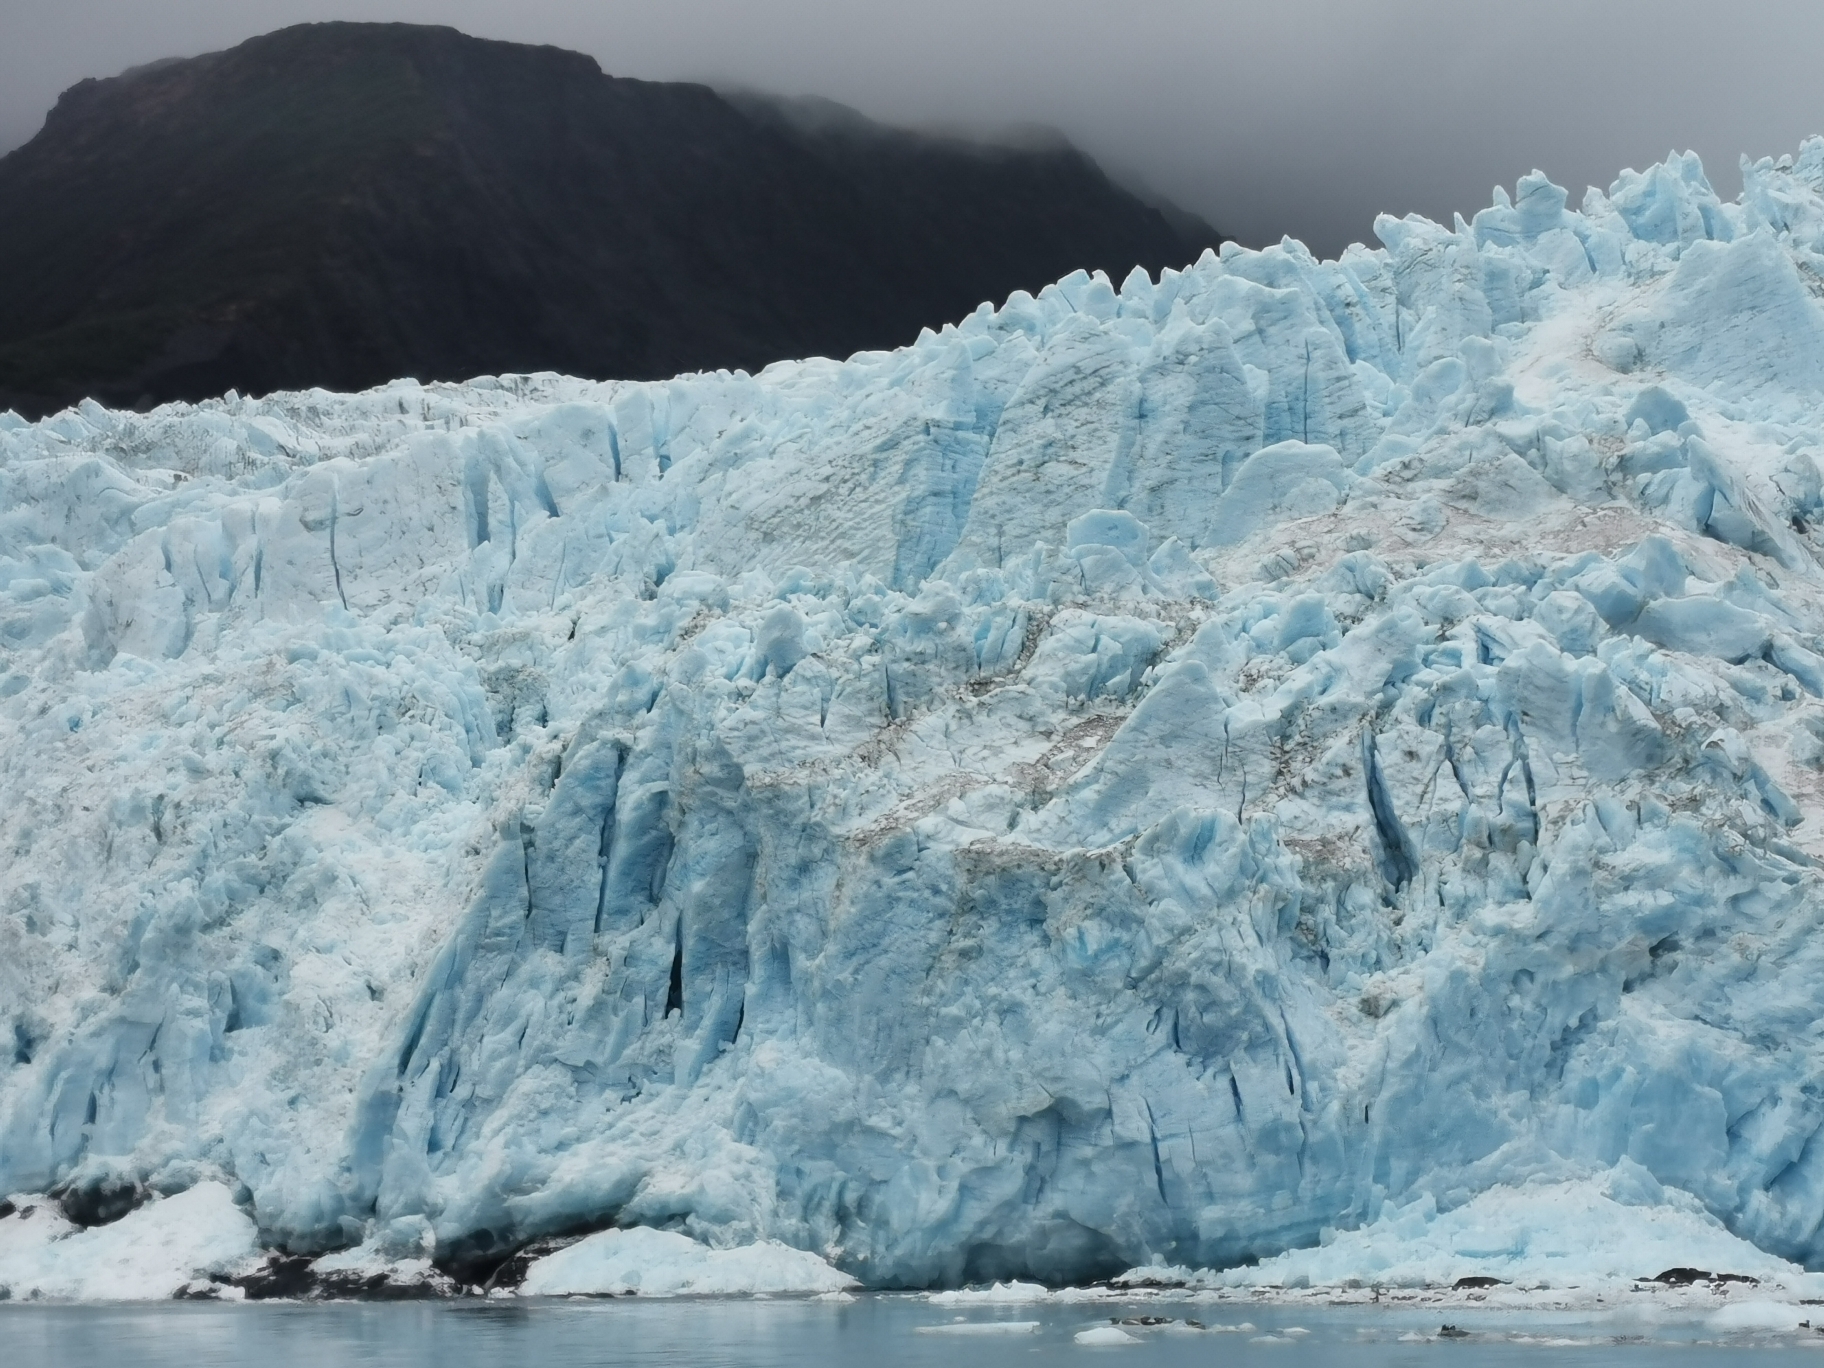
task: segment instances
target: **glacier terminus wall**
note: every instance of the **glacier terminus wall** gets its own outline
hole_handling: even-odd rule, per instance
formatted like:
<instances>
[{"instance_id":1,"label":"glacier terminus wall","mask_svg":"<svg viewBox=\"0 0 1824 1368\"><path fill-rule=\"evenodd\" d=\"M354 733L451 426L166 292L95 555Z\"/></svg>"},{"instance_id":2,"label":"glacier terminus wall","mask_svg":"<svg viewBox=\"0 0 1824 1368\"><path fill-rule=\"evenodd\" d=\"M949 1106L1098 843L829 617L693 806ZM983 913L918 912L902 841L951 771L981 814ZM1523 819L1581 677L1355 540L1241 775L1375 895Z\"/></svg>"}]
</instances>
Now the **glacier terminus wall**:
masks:
<instances>
[{"instance_id":1,"label":"glacier terminus wall","mask_svg":"<svg viewBox=\"0 0 1824 1368\"><path fill-rule=\"evenodd\" d=\"M1740 202L1722 204L1687 155L1581 201L1536 174L1469 221L1380 220L1380 246L1321 263L1293 242L1119 283L1079 274L895 351L635 385L537 375L111 412L89 404L34 425L0 416L0 1192L231 1189L271 1245L325 1251L417 1219L444 1253L506 1251L538 1235L614 1224L674 1229L716 1246L778 1238L877 1286L1093 1276L1151 1261L1215 1267L1314 1243L1425 1193L1446 1209L1518 1181L1644 1171L1772 1254L1824 1264L1824 143L1749 165Z\"/></svg>"}]
</instances>

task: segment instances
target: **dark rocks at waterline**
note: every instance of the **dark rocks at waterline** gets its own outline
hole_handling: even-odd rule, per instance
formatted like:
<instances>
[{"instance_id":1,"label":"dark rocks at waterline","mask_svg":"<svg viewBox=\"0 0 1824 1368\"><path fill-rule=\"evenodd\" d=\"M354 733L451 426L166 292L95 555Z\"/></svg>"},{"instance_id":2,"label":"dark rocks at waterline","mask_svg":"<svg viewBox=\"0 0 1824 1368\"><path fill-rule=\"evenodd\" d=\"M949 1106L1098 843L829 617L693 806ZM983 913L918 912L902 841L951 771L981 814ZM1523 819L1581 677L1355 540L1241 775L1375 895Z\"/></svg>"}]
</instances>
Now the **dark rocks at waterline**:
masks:
<instances>
[{"instance_id":1,"label":"dark rocks at waterline","mask_svg":"<svg viewBox=\"0 0 1824 1368\"><path fill-rule=\"evenodd\" d=\"M281 1300L350 1300L387 1301L436 1299L463 1295L465 1287L438 1269L317 1269L312 1257L281 1254L270 1255L256 1271L236 1276L211 1278L204 1286L192 1281L176 1293L177 1299L218 1299L226 1288L238 1288L248 1301Z\"/></svg>"}]
</instances>

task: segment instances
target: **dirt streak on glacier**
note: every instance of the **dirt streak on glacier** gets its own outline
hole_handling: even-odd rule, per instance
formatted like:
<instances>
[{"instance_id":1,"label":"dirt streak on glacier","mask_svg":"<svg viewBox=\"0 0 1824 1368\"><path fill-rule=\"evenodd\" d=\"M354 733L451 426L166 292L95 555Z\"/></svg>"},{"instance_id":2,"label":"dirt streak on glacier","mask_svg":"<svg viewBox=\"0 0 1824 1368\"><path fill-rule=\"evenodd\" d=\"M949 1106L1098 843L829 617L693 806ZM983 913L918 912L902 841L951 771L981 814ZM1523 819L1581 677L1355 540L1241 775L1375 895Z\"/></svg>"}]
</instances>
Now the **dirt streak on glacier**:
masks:
<instances>
[{"instance_id":1,"label":"dirt streak on glacier","mask_svg":"<svg viewBox=\"0 0 1824 1368\"><path fill-rule=\"evenodd\" d=\"M1540 174L1466 223L1381 219L1379 248L1320 263L1294 242L1122 283L1077 275L894 351L638 385L533 376L111 412L89 404L35 425L0 417L0 1031L0 1191L169 1192L226 1179L270 1243L313 1252L427 1224L443 1258L501 1254L538 1235L614 1222L673 1228L721 1246L774 1237L889 1287L992 1277L1082 1278L1145 1262L1217 1266L1304 1245L1427 1195L1445 1210L1504 1185L1644 1170L1770 1253L1823 1263L1824 543L1824 141L1796 157L1746 164L1743 199L1720 204L1690 155L1589 193L1579 212Z\"/></svg>"}]
</instances>

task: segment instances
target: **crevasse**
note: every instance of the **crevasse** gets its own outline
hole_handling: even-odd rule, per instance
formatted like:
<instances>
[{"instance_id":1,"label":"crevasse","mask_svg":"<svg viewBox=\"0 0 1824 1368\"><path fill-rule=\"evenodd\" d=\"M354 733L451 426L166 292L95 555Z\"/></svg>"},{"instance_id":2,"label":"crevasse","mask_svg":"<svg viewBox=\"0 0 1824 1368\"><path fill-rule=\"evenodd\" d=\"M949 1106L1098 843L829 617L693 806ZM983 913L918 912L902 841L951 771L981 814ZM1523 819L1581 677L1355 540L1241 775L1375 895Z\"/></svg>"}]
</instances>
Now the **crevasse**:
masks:
<instances>
[{"instance_id":1,"label":"crevasse","mask_svg":"<svg viewBox=\"0 0 1824 1368\"><path fill-rule=\"evenodd\" d=\"M1824 140L1792 158L1745 164L1741 201L1721 204L1688 154L1587 196L1579 212L1540 174L1466 223L1380 219L1381 247L1321 263L1292 241L1121 284L1079 274L889 352L635 385L528 376L111 412L89 404L35 425L0 417L0 1080L0 1192L230 1182L270 1242L308 1251L355 1243L392 1221L428 1222L441 1254L500 1252L541 1233L613 1223L671 1228L718 1246L777 1238L878 1285L1086 1276L1146 1262L1214 1266L1301 1246L1423 1200L1448 1210L1507 1183L1642 1171L1774 1255L1823 1263L1824 487Z\"/></svg>"}]
</instances>

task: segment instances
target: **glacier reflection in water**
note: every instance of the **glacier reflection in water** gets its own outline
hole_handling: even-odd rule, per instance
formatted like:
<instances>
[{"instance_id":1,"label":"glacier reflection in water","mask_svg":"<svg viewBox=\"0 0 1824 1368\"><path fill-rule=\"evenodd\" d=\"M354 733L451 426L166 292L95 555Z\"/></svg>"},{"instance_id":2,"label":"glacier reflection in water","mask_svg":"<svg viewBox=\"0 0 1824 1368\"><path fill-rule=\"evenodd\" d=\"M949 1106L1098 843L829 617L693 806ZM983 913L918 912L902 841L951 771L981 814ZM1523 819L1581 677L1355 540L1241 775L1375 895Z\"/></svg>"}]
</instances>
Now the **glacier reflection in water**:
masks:
<instances>
[{"instance_id":1,"label":"glacier reflection in water","mask_svg":"<svg viewBox=\"0 0 1824 1368\"><path fill-rule=\"evenodd\" d=\"M1211 1364L1296 1368L1344 1363L1360 1368L1448 1361L1455 1368L1481 1364L1650 1365L1676 1345L1683 1368L1742 1363L1765 1348L1807 1343L1785 1335L1714 1342L1698 1320L1652 1320L1625 1313L1476 1313L1457 1308L1374 1309L1219 1305L1048 1305L969 1309L964 1316L914 1295L865 1295L844 1306L793 1300L581 1300L492 1303L0 1306L0 1339L7 1363L46 1368L216 1368L222 1366L341 1368L559 1368L682 1365L698 1368L786 1368L863 1364L873 1368L1001 1368L1058 1363L1129 1368L1207 1368ZM1138 1342L1115 1347L1080 1346L1076 1334L1139 1313L1200 1320L1212 1329L1129 1326ZM930 1334L932 1327L1009 1321L1038 1322L1030 1333ZM1466 1337L1439 1339L1441 1310Z\"/></svg>"}]
</instances>

